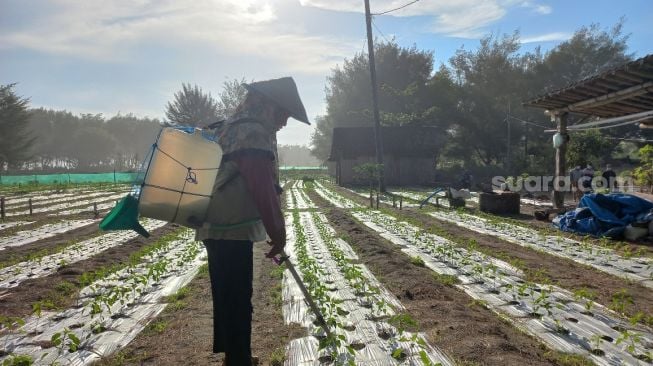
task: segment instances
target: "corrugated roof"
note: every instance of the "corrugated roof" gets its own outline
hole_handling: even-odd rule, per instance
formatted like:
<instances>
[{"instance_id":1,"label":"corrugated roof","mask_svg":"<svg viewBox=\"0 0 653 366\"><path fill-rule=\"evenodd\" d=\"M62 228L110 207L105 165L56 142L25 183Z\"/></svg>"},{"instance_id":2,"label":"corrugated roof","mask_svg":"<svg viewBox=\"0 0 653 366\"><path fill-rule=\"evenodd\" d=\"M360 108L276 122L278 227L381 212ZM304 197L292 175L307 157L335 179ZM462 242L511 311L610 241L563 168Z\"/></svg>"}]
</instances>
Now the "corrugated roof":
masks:
<instances>
[{"instance_id":1,"label":"corrugated roof","mask_svg":"<svg viewBox=\"0 0 653 366\"><path fill-rule=\"evenodd\" d=\"M615 117L653 110L653 55L649 55L623 65L581 80L561 89L549 93L524 103L524 105L552 110L558 110L602 117Z\"/></svg>"},{"instance_id":2,"label":"corrugated roof","mask_svg":"<svg viewBox=\"0 0 653 366\"><path fill-rule=\"evenodd\" d=\"M435 155L442 145L443 134L438 127L424 127L402 126L400 127L381 127L384 154L388 154L400 157L430 157ZM338 127L333 130L331 151L329 161L333 161L340 157L344 158L369 157L374 156L376 152L373 127Z\"/></svg>"}]
</instances>

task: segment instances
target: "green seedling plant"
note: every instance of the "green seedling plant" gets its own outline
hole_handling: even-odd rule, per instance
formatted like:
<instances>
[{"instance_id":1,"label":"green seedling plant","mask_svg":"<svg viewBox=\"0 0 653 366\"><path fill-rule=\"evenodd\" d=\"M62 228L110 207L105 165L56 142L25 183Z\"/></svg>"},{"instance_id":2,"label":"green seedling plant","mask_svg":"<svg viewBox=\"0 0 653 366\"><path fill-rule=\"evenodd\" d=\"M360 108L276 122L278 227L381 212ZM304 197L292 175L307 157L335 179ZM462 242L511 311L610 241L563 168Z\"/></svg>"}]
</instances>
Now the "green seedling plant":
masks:
<instances>
[{"instance_id":1,"label":"green seedling plant","mask_svg":"<svg viewBox=\"0 0 653 366\"><path fill-rule=\"evenodd\" d=\"M592 345L594 350L599 350L601 349L601 345L604 340L600 334L595 334L590 337L591 346Z\"/></svg>"},{"instance_id":2,"label":"green seedling plant","mask_svg":"<svg viewBox=\"0 0 653 366\"><path fill-rule=\"evenodd\" d=\"M51 365L57 365L61 364L57 360L67 351L71 353L77 352L80 346L80 340L74 332L67 328L64 328L62 331L54 333L51 337L50 341L54 347L58 350L57 357L56 359L52 361ZM44 358L47 354L43 356Z\"/></svg>"},{"instance_id":3,"label":"green seedling plant","mask_svg":"<svg viewBox=\"0 0 653 366\"><path fill-rule=\"evenodd\" d=\"M7 353L7 346L10 334L16 331L21 331L25 324L25 320L19 317L11 317L0 315L0 329L8 331L4 338L3 350Z\"/></svg>"},{"instance_id":4,"label":"green seedling plant","mask_svg":"<svg viewBox=\"0 0 653 366\"><path fill-rule=\"evenodd\" d=\"M29 366L33 365L34 361L32 357L30 355L16 354L11 354L2 362L2 366Z\"/></svg>"},{"instance_id":5,"label":"green seedling plant","mask_svg":"<svg viewBox=\"0 0 653 366\"><path fill-rule=\"evenodd\" d=\"M634 303L632 296L628 293L626 289L621 289L616 293L612 296L610 308L620 314L625 315L627 312L628 307Z\"/></svg>"},{"instance_id":6,"label":"green seedling plant","mask_svg":"<svg viewBox=\"0 0 653 366\"><path fill-rule=\"evenodd\" d=\"M353 358L351 357L355 352L351 345L346 344L346 338L342 331L345 325L339 319L339 314L344 313L344 309L340 306L341 301L335 299L330 296L320 277L324 277L325 273L315 260L308 254L307 245L307 236L304 231L298 212L294 210L293 215L293 227L295 234L295 246L298 264L297 264L301 273L307 289L320 309L327 325L332 331L330 336L327 335L319 340L319 350L326 350L334 361L338 359L338 349L343 348L347 351L347 363L353 365Z\"/></svg>"},{"instance_id":7,"label":"green seedling plant","mask_svg":"<svg viewBox=\"0 0 653 366\"><path fill-rule=\"evenodd\" d=\"M589 290L585 288L574 290L574 298L578 301L582 301L585 309L588 314L591 314L592 309L594 305L594 301L597 296L596 292Z\"/></svg>"},{"instance_id":8,"label":"green seedling plant","mask_svg":"<svg viewBox=\"0 0 653 366\"><path fill-rule=\"evenodd\" d=\"M642 342L642 338L641 334L633 331L629 331L628 329L623 329L618 337L615 342L618 345L624 343L626 347L627 352L632 355L636 356L636 346Z\"/></svg>"}]
</instances>

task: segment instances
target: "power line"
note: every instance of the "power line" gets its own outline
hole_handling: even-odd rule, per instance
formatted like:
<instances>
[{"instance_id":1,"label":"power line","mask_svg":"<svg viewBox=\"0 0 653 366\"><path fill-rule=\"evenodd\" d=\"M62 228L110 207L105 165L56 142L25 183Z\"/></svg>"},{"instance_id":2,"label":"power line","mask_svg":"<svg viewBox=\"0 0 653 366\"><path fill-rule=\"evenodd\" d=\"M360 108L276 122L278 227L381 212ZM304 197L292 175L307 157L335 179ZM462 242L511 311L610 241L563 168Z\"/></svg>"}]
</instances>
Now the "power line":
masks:
<instances>
[{"instance_id":1,"label":"power line","mask_svg":"<svg viewBox=\"0 0 653 366\"><path fill-rule=\"evenodd\" d=\"M545 129L549 129L551 127L549 126L544 126L528 121L515 117L511 115L508 115L509 118L522 122L526 124L532 125L537 127Z\"/></svg>"},{"instance_id":2,"label":"power line","mask_svg":"<svg viewBox=\"0 0 653 366\"><path fill-rule=\"evenodd\" d=\"M653 140L643 139L626 138L610 137L606 137L604 138L615 140L627 141L636 142L653 142Z\"/></svg>"},{"instance_id":3,"label":"power line","mask_svg":"<svg viewBox=\"0 0 653 366\"><path fill-rule=\"evenodd\" d=\"M376 24L374 21L374 18L372 18L372 24L374 27L381 35L386 41L387 43L391 43L385 35Z\"/></svg>"},{"instance_id":4,"label":"power line","mask_svg":"<svg viewBox=\"0 0 653 366\"><path fill-rule=\"evenodd\" d=\"M386 11L379 13L372 13L371 15L375 16L378 15L382 15L399 10L411 5L418 2L420 0L415 0L408 3L397 8Z\"/></svg>"}]
</instances>

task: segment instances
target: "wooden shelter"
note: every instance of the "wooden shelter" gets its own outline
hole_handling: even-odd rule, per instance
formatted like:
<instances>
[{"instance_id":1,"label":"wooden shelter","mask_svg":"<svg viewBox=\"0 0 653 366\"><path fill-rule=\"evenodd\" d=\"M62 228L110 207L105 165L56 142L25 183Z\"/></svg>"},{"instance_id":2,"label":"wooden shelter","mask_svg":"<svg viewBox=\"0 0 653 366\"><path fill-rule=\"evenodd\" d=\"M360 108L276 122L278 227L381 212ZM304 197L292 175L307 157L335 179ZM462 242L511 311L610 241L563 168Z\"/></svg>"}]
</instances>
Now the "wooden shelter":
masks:
<instances>
[{"instance_id":1,"label":"wooden shelter","mask_svg":"<svg viewBox=\"0 0 653 366\"><path fill-rule=\"evenodd\" d=\"M386 184L399 186L412 185L425 185L433 183L435 176L436 157L440 149L442 136L441 130L435 127L420 127L405 126L401 127L381 127L384 156L384 170ZM328 160L329 171L339 185L360 184L367 183L354 171L354 167L367 163L375 163L375 144L373 127L339 127L334 129L330 156Z\"/></svg>"},{"instance_id":2,"label":"wooden shelter","mask_svg":"<svg viewBox=\"0 0 653 366\"><path fill-rule=\"evenodd\" d=\"M633 123L639 123L641 128L653 128L653 54L641 58L601 73L581 80L561 89L549 93L524 103L523 105L545 109L557 127L557 132L561 137L563 141L567 140L569 130L592 127L597 128L606 128ZM566 142L556 149L556 177L566 177L565 155L566 151ZM567 127L567 118L570 113L603 118L599 120ZM560 187L555 186L553 203L556 208L563 208L564 193Z\"/></svg>"}]
</instances>

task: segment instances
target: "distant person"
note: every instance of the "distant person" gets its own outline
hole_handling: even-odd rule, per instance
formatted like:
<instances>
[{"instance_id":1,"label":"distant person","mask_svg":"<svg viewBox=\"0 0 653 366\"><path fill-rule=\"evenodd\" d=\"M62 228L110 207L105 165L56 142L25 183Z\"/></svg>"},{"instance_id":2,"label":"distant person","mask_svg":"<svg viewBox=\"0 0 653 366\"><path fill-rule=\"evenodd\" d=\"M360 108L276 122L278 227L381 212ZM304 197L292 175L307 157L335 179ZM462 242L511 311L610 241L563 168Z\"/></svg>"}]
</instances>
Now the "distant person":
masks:
<instances>
[{"instance_id":1,"label":"distant person","mask_svg":"<svg viewBox=\"0 0 653 366\"><path fill-rule=\"evenodd\" d=\"M592 182L595 173L592 165L588 163L585 169L582 170L582 176L580 180L580 186L581 186L584 193L591 192L592 190Z\"/></svg>"},{"instance_id":2,"label":"distant person","mask_svg":"<svg viewBox=\"0 0 653 366\"><path fill-rule=\"evenodd\" d=\"M617 190L616 183L616 174L612 169L610 164L607 164L605 170L602 174L603 181L605 182L606 186L610 192L613 192Z\"/></svg>"},{"instance_id":3,"label":"distant person","mask_svg":"<svg viewBox=\"0 0 653 366\"><path fill-rule=\"evenodd\" d=\"M471 190L473 177L470 171L469 170L465 170L462 174L459 179L459 184L461 189L466 189Z\"/></svg>"},{"instance_id":4,"label":"distant person","mask_svg":"<svg viewBox=\"0 0 653 366\"><path fill-rule=\"evenodd\" d=\"M570 172L569 174L572 191L573 198L575 202L579 200L581 195L581 192L579 188L579 182L583 174L582 170L580 165L576 165Z\"/></svg>"}]
</instances>

